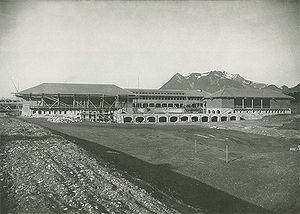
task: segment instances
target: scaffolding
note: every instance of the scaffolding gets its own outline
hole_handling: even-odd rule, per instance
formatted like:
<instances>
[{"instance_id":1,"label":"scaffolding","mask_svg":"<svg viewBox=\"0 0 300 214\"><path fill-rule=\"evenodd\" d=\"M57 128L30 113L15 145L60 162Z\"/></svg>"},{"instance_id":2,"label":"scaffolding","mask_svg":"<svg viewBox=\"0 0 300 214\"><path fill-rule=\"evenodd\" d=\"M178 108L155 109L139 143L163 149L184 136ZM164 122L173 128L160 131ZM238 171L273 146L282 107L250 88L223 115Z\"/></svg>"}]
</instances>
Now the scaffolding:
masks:
<instances>
[{"instance_id":1,"label":"scaffolding","mask_svg":"<svg viewBox=\"0 0 300 214\"><path fill-rule=\"evenodd\" d=\"M130 104L135 96L133 95L118 95L114 96L102 94L46 94L16 94L16 96L21 98L29 102L29 107L33 114L37 113L38 114L66 114L67 111L77 112L77 117L84 120L88 119L94 121L103 121L107 122L109 121L113 122L113 116L114 112L119 111L126 113L131 106Z\"/></svg>"},{"instance_id":2,"label":"scaffolding","mask_svg":"<svg viewBox=\"0 0 300 214\"><path fill-rule=\"evenodd\" d=\"M21 112L22 106L22 102L19 100L5 99L1 99L0 102L0 113L2 114L15 116L19 116Z\"/></svg>"}]
</instances>

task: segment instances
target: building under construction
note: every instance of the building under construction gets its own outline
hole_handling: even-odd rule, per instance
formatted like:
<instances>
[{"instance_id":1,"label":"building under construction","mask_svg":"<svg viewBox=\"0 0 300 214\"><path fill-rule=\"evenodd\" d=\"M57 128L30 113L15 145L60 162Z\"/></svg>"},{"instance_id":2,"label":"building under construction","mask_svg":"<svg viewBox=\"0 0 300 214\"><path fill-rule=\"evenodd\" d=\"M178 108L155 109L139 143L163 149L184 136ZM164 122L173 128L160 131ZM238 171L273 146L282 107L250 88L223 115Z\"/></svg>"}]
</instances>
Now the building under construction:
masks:
<instances>
[{"instance_id":1,"label":"building under construction","mask_svg":"<svg viewBox=\"0 0 300 214\"><path fill-rule=\"evenodd\" d=\"M253 89L224 89L212 94L203 91L193 90L171 90L149 89L123 89L115 85L109 84L80 84L58 83L44 83L17 93L16 96L23 99L22 115L27 116L44 117L58 115L80 119L100 122L137 123L178 122L195 122L199 121L206 122L211 122L234 120L256 119L261 118L266 115L281 114L291 114L290 103L293 98L276 91L271 90Z\"/></svg>"},{"instance_id":2,"label":"building under construction","mask_svg":"<svg viewBox=\"0 0 300 214\"><path fill-rule=\"evenodd\" d=\"M135 95L131 92L114 85L108 84L76 84L54 83L44 83L20 92L16 93L16 97L21 97L24 101L22 111L22 116L39 116L62 115L85 120L86 119L93 121L105 121L105 122L113 120L113 113L119 111L127 111L132 105L132 100L134 99Z\"/></svg>"},{"instance_id":3,"label":"building under construction","mask_svg":"<svg viewBox=\"0 0 300 214\"><path fill-rule=\"evenodd\" d=\"M0 116L19 116L21 114L22 106L22 101L17 99L0 99Z\"/></svg>"}]
</instances>

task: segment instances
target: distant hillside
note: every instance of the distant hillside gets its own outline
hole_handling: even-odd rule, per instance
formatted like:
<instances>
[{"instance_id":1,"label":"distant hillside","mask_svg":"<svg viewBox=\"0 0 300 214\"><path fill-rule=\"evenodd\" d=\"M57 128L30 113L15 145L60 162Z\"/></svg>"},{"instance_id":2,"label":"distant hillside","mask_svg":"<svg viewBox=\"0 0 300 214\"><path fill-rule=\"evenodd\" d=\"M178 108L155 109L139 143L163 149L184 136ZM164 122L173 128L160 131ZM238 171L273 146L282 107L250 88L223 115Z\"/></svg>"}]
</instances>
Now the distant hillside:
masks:
<instances>
[{"instance_id":1,"label":"distant hillside","mask_svg":"<svg viewBox=\"0 0 300 214\"><path fill-rule=\"evenodd\" d=\"M199 90L203 90L211 93L226 88L232 88L230 87L239 88L263 88L268 86L263 83L258 83L248 80L247 80L238 74L231 74L227 72L223 71L209 71L211 72L199 73L192 73L188 76L184 76L178 73L177 73L167 82L160 89L179 89L186 90L190 89Z\"/></svg>"},{"instance_id":2,"label":"distant hillside","mask_svg":"<svg viewBox=\"0 0 300 214\"><path fill-rule=\"evenodd\" d=\"M282 88L283 92L287 94L298 93L300 93L300 83L294 87L290 88L286 87L287 86L283 87Z\"/></svg>"},{"instance_id":3,"label":"distant hillside","mask_svg":"<svg viewBox=\"0 0 300 214\"><path fill-rule=\"evenodd\" d=\"M277 87L276 85L272 84L270 85L269 85L265 87L261 88L264 89L269 89L277 91L282 91L282 89Z\"/></svg>"},{"instance_id":4,"label":"distant hillside","mask_svg":"<svg viewBox=\"0 0 300 214\"><path fill-rule=\"evenodd\" d=\"M282 87L282 89L283 93L284 93L290 96L294 97L294 100L292 100L292 112L295 113L300 114L300 82L297 86L290 88L286 87Z\"/></svg>"}]
</instances>

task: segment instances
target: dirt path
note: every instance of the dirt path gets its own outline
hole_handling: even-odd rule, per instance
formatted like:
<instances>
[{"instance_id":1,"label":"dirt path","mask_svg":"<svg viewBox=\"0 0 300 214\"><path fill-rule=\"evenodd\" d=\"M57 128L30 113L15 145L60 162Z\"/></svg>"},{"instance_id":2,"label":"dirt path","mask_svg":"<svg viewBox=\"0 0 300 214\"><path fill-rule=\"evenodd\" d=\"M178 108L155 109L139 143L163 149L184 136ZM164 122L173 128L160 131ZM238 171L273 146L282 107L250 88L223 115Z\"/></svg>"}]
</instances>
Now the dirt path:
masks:
<instances>
[{"instance_id":1,"label":"dirt path","mask_svg":"<svg viewBox=\"0 0 300 214\"><path fill-rule=\"evenodd\" d=\"M39 126L35 125L15 119L7 119L0 119L0 158L1 168L0 172L1 190L1 211L12 213L179 213L178 211L155 198L151 193L140 187L128 180L119 172L109 166L99 158L92 157L84 150L73 143L63 138L53 134L49 131ZM198 213L200 212L191 208L186 208L187 212Z\"/></svg>"}]
</instances>

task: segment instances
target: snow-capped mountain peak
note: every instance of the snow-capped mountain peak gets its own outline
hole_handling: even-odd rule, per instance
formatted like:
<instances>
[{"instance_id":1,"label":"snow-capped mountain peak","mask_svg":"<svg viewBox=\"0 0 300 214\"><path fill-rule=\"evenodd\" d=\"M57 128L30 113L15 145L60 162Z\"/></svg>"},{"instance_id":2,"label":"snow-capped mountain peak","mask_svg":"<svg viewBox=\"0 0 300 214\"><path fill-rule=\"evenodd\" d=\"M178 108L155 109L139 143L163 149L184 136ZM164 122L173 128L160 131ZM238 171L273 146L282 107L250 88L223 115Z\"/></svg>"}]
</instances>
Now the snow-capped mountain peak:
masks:
<instances>
[{"instance_id":1,"label":"snow-capped mountain peak","mask_svg":"<svg viewBox=\"0 0 300 214\"><path fill-rule=\"evenodd\" d=\"M177 73L166 83L160 89L185 89L202 90L210 92L214 92L224 88L234 87L237 88L262 88L267 86L263 83L258 83L248 80L244 78L238 74L232 74L225 71L221 71L216 70L212 71L199 73L194 72L186 76L180 75L182 74Z\"/></svg>"}]
</instances>

